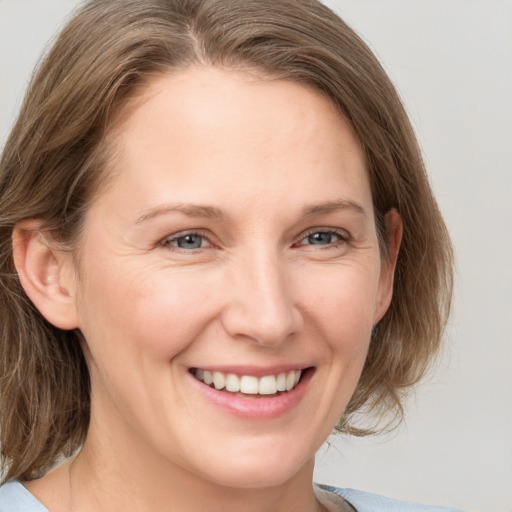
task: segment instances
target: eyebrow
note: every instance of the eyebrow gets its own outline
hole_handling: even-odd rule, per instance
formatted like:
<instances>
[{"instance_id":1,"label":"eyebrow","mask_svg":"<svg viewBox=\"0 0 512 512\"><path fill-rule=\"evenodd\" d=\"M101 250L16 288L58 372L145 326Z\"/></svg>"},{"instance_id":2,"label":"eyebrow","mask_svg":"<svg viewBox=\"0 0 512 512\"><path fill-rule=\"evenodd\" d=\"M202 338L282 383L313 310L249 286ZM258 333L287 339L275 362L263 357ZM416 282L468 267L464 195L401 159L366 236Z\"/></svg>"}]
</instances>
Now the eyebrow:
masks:
<instances>
[{"instance_id":1,"label":"eyebrow","mask_svg":"<svg viewBox=\"0 0 512 512\"><path fill-rule=\"evenodd\" d=\"M321 214L327 214L334 213L338 211L347 210L351 210L364 216L364 217L368 217L366 210L359 204L353 201L340 199L303 208L303 217L308 217Z\"/></svg>"},{"instance_id":2,"label":"eyebrow","mask_svg":"<svg viewBox=\"0 0 512 512\"><path fill-rule=\"evenodd\" d=\"M137 219L136 223L139 224L161 215L176 212L192 217L217 219L225 217L220 209L208 205L192 204L183 204L168 204L156 207L149 210L144 213Z\"/></svg>"},{"instance_id":3,"label":"eyebrow","mask_svg":"<svg viewBox=\"0 0 512 512\"><path fill-rule=\"evenodd\" d=\"M136 221L137 224L143 223L158 216L176 212L192 217L214 219L221 219L225 217L224 213L218 208L212 206L196 204L181 203L179 204L166 204L151 209L142 214ZM307 217L324 214L329 214L344 210L352 210L367 218L367 214L363 207L357 203L352 201L340 199L310 206L307 206L303 209L302 216Z\"/></svg>"}]
</instances>

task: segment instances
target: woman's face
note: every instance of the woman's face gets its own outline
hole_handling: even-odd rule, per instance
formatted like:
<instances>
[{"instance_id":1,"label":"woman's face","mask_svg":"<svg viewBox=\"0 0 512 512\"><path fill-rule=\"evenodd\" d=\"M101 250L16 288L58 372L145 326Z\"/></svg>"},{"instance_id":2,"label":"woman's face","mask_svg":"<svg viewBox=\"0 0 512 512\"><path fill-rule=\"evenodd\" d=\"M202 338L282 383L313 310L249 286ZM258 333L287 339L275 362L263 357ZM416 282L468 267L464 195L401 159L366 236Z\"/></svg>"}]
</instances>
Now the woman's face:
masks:
<instances>
[{"instance_id":1,"label":"woman's face","mask_svg":"<svg viewBox=\"0 0 512 512\"><path fill-rule=\"evenodd\" d=\"M99 433L118 454L136 451L214 482L232 486L259 487L287 481L302 468L311 466L316 451L331 431L355 389L367 352L371 329L388 308L392 269L381 265L369 184L362 151L348 126L328 100L315 91L289 81L270 81L206 67L193 67L184 72L162 76L150 84L111 135L113 178L86 214L77 293L78 326L86 338L92 385L91 437Z\"/></svg>"}]
</instances>

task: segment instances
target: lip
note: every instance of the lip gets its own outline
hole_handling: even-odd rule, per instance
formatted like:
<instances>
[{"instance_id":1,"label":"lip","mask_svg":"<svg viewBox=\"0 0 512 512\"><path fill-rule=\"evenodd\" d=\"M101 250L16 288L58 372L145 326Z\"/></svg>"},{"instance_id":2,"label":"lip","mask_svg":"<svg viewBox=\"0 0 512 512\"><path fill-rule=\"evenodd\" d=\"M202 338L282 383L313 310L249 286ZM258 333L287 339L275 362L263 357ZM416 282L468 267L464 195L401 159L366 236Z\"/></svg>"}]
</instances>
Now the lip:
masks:
<instances>
[{"instance_id":1,"label":"lip","mask_svg":"<svg viewBox=\"0 0 512 512\"><path fill-rule=\"evenodd\" d=\"M261 420L277 418L289 413L299 404L305 393L315 371L315 367L302 367L286 365L288 366L276 366L271 368L237 367L222 366L210 367L201 367L201 369L212 371L219 371L241 375L251 375L257 377L262 377L266 375L272 375L287 371L302 369L303 373L300 381L292 390L272 396L254 395L241 396L237 394L215 389L198 380L189 371L189 377L196 388L206 400L215 406L236 417L251 420Z\"/></svg>"}]
</instances>

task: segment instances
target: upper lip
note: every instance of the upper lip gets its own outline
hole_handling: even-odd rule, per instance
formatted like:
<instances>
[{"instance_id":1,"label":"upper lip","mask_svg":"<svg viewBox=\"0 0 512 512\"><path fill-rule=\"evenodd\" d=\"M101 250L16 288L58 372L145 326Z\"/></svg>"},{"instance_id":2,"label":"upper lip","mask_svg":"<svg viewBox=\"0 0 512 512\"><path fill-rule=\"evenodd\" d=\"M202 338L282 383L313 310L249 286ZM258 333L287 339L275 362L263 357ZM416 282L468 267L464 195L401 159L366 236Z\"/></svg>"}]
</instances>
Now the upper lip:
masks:
<instances>
[{"instance_id":1,"label":"upper lip","mask_svg":"<svg viewBox=\"0 0 512 512\"><path fill-rule=\"evenodd\" d=\"M260 378L269 375L275 375L292 371L300 370L304 371L313 365L295 364L284 364L280 365L276 365L261 367L263 366L239 365L206 365L204 366L200 365L189 368L191 372L198 368L204 371L216 372L214 371L230 374L234 374L239 376L248 375Z\"/></svg>"}]
</instances>

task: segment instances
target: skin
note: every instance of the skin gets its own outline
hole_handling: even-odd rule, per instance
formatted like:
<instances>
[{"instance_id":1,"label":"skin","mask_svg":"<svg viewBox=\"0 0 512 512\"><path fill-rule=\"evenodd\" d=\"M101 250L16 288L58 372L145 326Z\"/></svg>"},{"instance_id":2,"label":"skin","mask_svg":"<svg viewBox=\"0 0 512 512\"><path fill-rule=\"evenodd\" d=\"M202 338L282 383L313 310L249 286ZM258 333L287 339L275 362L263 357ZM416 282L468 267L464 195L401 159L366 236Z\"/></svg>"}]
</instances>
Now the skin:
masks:
<instances>
[{"instance_id":1,"label":"skin","mask_svg":"<svg viewBox=\"0 0 512 512\"><path fill-rule=\"evenodd\" d=\"M15 234L15 258L25 290L48 320L62 328L80 328L92 381L92 417L88 436L80 454L44 477L25 484L52 512L106 510L168 511L308 511L320 509L311 487L315 452L330 433L354 391L366 357L372 327L382 318L389 304L401 230L398 213L386 215L390 259L382 262L374 221L372 201L364 156L349 126L321 94L295 82L262 80L254 76L207 67L194 67L153 79L108 136L113 147L112 178L87 211L77 269L72 255L49 248L40 236L26 230L34 220L19 225ZM262 369L285 365L314 369L298 404L278 417L246 420L210 402L189 369L238 365ZM187 233L200 248L183 247Z\"/></svg>"}]
</instances>

